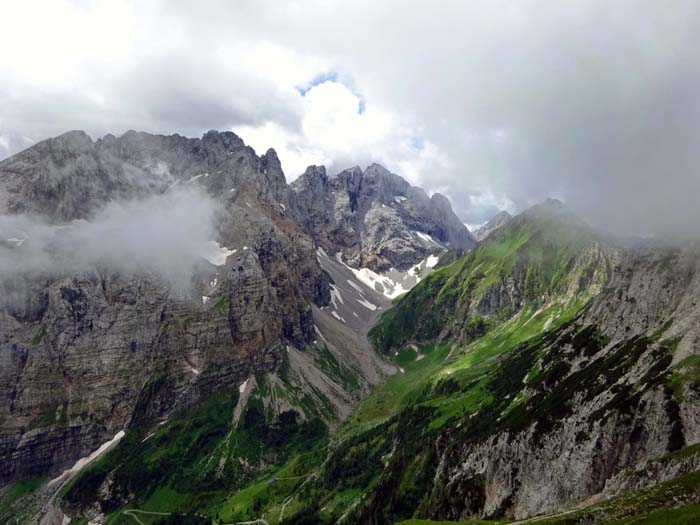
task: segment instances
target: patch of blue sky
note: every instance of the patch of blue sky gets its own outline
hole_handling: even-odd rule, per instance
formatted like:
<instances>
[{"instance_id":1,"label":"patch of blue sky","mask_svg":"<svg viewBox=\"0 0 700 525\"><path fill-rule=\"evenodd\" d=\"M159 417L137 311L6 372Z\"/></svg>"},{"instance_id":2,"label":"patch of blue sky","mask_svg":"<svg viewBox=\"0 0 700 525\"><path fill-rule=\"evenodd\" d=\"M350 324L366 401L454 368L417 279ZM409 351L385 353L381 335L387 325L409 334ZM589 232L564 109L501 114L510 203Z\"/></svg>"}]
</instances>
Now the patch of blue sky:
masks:
<instances>
[{"instance_id":1,"label":"patch of blue sky","mask_svg":"<svg viewBox=\"0 0 700 525\"><path fill-rule=\"evenodd\" d=\"M302 85L296 86L297 91L303 96L305 96L312 89L317 86L326 82L332 82L342 84L354 94L359 100L357 111L357 113L361 115L365 113L366 109L366 101L364 97L350 86L339 80L339 73L332 71L322 73L316 76L306 84Z\"/></svg>"},{"instance_id":2,"label":"patch of blue sky","mask_svg":"<svg viewBox=\"0 0 700 525\"><path fill-rule=\"evenodd\" d=\"M326 72L320 74L315 77L310 81L304 85L300 86L296 86L297 91L304 97L313 87L328 81L333 82L338 82L338 72Z\"/></svg>"}]
</instances>

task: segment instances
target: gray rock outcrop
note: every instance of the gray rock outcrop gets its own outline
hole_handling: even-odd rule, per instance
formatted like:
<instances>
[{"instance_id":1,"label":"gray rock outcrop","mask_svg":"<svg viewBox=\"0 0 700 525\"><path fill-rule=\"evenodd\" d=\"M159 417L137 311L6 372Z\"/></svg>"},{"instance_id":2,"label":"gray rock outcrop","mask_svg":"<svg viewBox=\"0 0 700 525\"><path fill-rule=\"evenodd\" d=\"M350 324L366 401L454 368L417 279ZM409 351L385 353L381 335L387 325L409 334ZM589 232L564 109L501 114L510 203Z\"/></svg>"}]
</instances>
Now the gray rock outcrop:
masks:
<instances>
[{"instance_id":1,"label":"gray rock outcrop","mask_svg":"<svg viewBox=\"0 0 700 525\"><path fill-rule=\"evenodd\" d=\"M480 242L487 238L491 233L508 223L513 218L508 212L504 210L493 216L489 221L473 233L477 241Z\"/></svg>"},{"instance_id":2,"label":"gray rock outcrop","mask_svg":"<svg viewBox=\"0 0 700 525\"><path fill-rule=\"evenodd\" d=\"M453 212L449 200L437 193L430 197L421 189L411 186L408 182L377 164L373 164L363 171L358 166L345 170L333 177L328 177L323 167L312 166L290 185L295 194L295 208L306 231L329 253L342 252L344 260L355 268L366 267L381 273L390 269L406 270L433 254L439 254L447 248L469 250L475 243L474 238Z\"/></svg>"},{"instance_id":3,"label":"gray rock outcrop","mask_svg":"<svg viewBox=\"0 0 700 525\"><path fill-rule=\"evenodd\" d=\"M233 133L209 132L199 139L129 132L118 138L109 135L94 142L84 132L73 132L45 141L0 163L0 214L33 214L53 223L89 219L107 202L134 199L163 192L175 185L196 184L217 202L216 240L231 253L226 263L216 267L202 259L187 294L174 289L157 275L122 275L100 266L79 273L0 275L0 482L19 477L54 474L90 452L136 418L155 422L219 389L235 388L252 374L275 371L286 359L285 344L302 347L314 338L311 304L328 302L328 290L316 258L314 243L284 209L290 207L291 194L274 149L259 157Z\"/></svg>"}]
</instances>

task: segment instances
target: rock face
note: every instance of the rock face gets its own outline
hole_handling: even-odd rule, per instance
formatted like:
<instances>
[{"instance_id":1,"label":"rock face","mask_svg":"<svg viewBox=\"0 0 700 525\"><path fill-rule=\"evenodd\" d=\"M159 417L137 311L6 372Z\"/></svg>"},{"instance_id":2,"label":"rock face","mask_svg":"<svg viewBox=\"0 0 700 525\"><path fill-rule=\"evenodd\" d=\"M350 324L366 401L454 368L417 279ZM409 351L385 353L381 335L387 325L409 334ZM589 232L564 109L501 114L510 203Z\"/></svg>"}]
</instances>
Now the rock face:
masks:
<instances>
[{"instance_id":1,"label":"rock face","mask_svg":"<svg viewBox=\"0 0 700 525\"><path fill-rule=\"evenodd\" d=\"M198 187L217 203L214 239L225 255L214 265L202 259L184 293L153 273L126 274L100 267L69 271L0 275L0 484L20 477L54 475L100 446L118 431L137 422L155 423L177 410L195 404L217 390L235 388L257 374L276 374L282 367L295 366L299 392L310 391L327 418L346 416L354 402L390 369L379 362L364 340L364 332L388 300L355 280L350 268L328 258L324 264L355 286L333 289L350 297L365 314L346 310L358 324L350 327L331 303L331 285L316 252L319 245L332 254L343 252L350 263L382 269L410 267L446 246L469 247L474 243L470 234L456 219L445 197L428 195L375 164L363 172L356 167L329 179L323 167L310 167L290 188L274 149L260 156L233 133L210 131L200 139L129 132L119 137L108 135L94 142L85 132L74 131L40 143L0 163L0 216L31 215L56 225L92 220L108 202L140 199L182 186ZM321 326L330 352L359 375L352 392L319 369L300 351L316 339ZM22 249L21 240L2 237L0 249ZM289 403L275 401L275 410L289 408Z\"/></svg>"},{"instance_id":2,"label":"rock face","mask_svg":"<svg viewBox=\"0 0 700 525\"><path fill-rule=\"evenodd\" d=\"M296 197L296 210L305 229L330 254L341 251L346 262L354 268L368 268L376 272L385 272L391 269L406 270L428 257L450 248L467 250L475 244L474 238L453 212L447 199L438 193L429 198L424 191L409 184L403 179L374 163L364 171L357 167L346 170L333 177L328 177L323 167L312 166L291 185Z\"/></svg>"},{"instance_id":3,"label":"rock face","mask_svg":"<svg viewBox=\"0 0 700 525\"><path fill-rule=\"evenodd\" d=\"M487 238L492 232L500 228L506 224L513 218L508 212L504 210L492 217L489 221L473 233L477 241L480 242Z\"/></svg>"},{"instance_id":4,"label":"rock face","mask_svg":"<svg viewBox=\"0 0 700 525\"><path fill-rule=\"evenodd\" d=\"M217 222L217 241L232 253L225 264L216 267L202 260L191 293L184 296L154 275L119 275L97 268L79 275L48 275L0 276L0 480L56 473L89 453L134 419L156 420L221 388L236 387L252 374L275 371L286 359L285 344L302 347L314 338L311 304L323 304L329 300L328 287L317 263L314 243L285 210L290 208L291 193L274 150L260 157L232 133L209 132L199 139L130 132L118 138L108 136L95 142L82 132L73 132L45 141L0 163L0 214L32 213L54 222L88 219L107 202L137 198L164 191L176 184L197 184L221 205Z\"/></svg>"},{"instance_id":5,"label":"rock face","mask_svg":"<svg viewBox=\"0 0 700 525\"><path fill-rule=\"evenodd\" d=\"M700 441L697 404L699 392L694 373L699 341L697 296L700 292L700 253L697 246L675 247L646 247L623 252L605 287L576 320L545 338L536 350L541 354L537 378L522 377L521 406L507 413L479 437L467 437L469 430L455 428L455 434L440 440L440 463L432 496L426 500L423 509L437 519L459 519L476 516L489 517L508 515L518 518L561 511L567 504L593 497L613 497L627 490L640 490L697 468L697 456L691 454L675 463L665 459L668 454ZM505 358L504 368L518 361L522 365L532 362L527 356L533 349L521 348ZM515 377L513 389L520 375L510 368Z\"/></svg>"}]
</instances>

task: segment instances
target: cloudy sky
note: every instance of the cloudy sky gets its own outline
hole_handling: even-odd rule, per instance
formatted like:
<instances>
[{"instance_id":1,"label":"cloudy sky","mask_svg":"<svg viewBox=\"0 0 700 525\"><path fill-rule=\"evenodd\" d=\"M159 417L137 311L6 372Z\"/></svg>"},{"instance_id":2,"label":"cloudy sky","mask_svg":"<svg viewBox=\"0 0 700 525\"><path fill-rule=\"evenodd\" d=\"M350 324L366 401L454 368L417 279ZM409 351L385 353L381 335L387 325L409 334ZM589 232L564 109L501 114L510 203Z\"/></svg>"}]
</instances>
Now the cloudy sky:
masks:
<instances>
[{"instance_id":1,"label":"cloudy sky","mask_svg":"<svg viewBox=\"0 0 700 525\"><path fill-rule=\"evenodd\" d=\"M700 1L682 1L423 1L182 1L0 0L3 18L0 47L0 159L37 141L73 129L84 129L94 138L131 129L198 136L208 129L232 129L260 152L274 146L291 181L309 164L325 164L331 173L376 161L429 191L444 192L466 224L481 223L500 208L515 212L549 196L561 198L589 221L619 232L643 234L700 231L700 59Z\"/></svg>"}]
</instances>

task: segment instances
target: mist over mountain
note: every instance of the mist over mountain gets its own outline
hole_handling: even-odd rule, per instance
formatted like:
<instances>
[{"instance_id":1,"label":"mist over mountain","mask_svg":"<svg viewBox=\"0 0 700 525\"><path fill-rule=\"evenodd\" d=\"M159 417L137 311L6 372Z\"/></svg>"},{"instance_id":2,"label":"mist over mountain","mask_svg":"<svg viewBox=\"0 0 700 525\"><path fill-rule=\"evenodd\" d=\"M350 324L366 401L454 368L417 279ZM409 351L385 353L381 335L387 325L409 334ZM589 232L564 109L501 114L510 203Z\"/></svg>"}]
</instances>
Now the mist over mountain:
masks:
<instances>
[{"instance_id":1,"label":"mist over mountain","mask_svg":"<svg viewBox=\"0 0 700 525\"><path fill-rule=\"evenodd\" d=\"M0 278L13 278L23 274L41 274L54 275L79 274L101 269L111 272L130 274L155 273L175 287L187 287L195 267L216 253L216 234L214 218L218 205L200 189L192 186L176 186L163 193L128 201L109 201L88 219L77 219L67 223L51 224L45 216L24 214L0 216Z\"/></svg>"}]
</instances>

